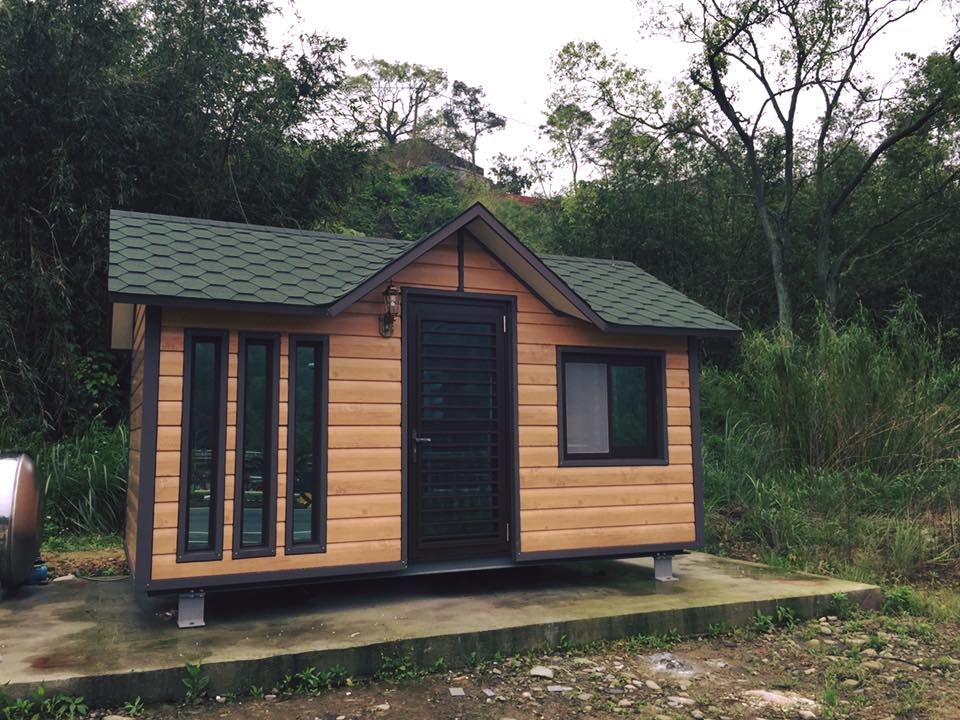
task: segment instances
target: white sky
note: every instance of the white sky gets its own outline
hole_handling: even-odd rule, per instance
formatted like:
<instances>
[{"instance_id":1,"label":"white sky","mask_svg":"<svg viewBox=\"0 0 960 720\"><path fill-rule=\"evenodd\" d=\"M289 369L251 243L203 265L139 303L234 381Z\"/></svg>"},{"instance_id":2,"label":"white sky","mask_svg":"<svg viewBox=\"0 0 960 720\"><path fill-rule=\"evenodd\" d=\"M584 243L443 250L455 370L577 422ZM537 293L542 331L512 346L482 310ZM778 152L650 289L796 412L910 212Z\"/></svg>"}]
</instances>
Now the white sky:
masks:
<instances>
[{"instance_id":1,"label":"white sky","mask_svg":"<svg viewBox=\"0 0 960 720\"><path fill-rule=\"evenodd\" d=\"M485 0L470 3L441 0L366 1L362 0L284 0L284 16L274 23L278 39L292 22L291 3L302 17L296 31L316 31L347 39L349 56L409 61L446 70L448 77L483 87L491 109L507 117L506 129L481 137L478 146L478 164L487 168L498 152L519 157L528 147L543 151L547 144L539 139L538 126L543 123L545 102L551 90L548 76L553 55L568 41L595 40L608 51L616 51L629 62L647 69L652 79L668 82L686 68L689 47L673 40L641 37L640 14L633 0ZM947 12L936 1L896 27L896 33L877 46L873 61L876 75L893 66L897 52L912 51L925 54L939 47L953 26Z\"/></svg>"}]
</instances>

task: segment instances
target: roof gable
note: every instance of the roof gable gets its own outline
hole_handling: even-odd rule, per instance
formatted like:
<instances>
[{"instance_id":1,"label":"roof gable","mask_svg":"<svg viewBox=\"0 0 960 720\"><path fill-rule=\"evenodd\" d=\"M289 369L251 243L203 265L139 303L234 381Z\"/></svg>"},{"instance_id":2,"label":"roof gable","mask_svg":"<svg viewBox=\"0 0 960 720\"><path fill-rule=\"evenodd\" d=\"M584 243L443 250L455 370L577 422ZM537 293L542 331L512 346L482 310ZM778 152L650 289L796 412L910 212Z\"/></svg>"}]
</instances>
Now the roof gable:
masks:
<instances>
[{"instance_id":1,"label":"roof gable","mask_svg":"<svg viewBox=\"0 0 960 720\"><path fill-rule=\"evenodd\" d=\"M330 316L337 315L448 238L461 234L473 238L554 310L610 331L676 332L686 334L731 334L739 328L628 262L555 256L537 256L483 206L478 203L419 241L411 242L118 211L111 211L109 292L114 301L164 305L220 303L236 308L269 309L281 312L318 312Z\"/></svg>"}]
</instances>

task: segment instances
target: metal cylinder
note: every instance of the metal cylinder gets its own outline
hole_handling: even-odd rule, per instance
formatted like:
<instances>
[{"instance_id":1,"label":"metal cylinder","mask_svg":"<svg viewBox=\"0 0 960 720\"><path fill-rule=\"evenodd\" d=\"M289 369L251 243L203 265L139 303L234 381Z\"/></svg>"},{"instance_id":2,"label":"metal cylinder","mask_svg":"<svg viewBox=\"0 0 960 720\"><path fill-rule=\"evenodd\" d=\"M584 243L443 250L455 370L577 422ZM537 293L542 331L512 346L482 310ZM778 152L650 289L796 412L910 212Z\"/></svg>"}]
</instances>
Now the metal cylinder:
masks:
<instances>
[{"instance_id":1,"label":"metal cylinder","mask_svg":"<svg viewBox=\"0 0 960 720\"><path fill-rule=\"evenodd\" d=\"M23 584L39 553L41 528L42 496L41 484L32 459L27 454L0 455L0 591L9 591Z\"/></svg>"}]
</instances>

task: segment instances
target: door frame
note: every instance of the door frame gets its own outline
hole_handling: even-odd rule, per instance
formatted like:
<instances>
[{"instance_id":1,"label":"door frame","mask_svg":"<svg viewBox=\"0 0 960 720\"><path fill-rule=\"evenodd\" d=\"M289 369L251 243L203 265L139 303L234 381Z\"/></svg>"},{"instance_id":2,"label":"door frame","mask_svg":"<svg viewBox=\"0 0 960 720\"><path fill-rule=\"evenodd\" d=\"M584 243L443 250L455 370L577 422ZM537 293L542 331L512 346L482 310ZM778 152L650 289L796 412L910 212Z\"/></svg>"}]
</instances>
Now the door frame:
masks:
<instances>
[{"instance_id":1,"label":"door frame","mask_svg":"<svg viewBox=\"0 0 960 720\"><path fill-rule=\"evenodd\" d=\"M415 330L412 326L411 313L407 311L411 302L434 300L452 302L460 300L499 303L507 317L505 338L506 356L504 371L505 395L509 410L503 419L510 424L505 434L510 444L504 455L508 468L507 477L508 491L507 496L511 505L508 515L509 521L508 556L513 561L517 560L520 548L519 435L517 345L517 300L516 295L467 292L460 290L441 290L401 286L401 545L401 563L405 568L411 564L413 535L410 514L412 486L410 460L410 403L413 397L408 377L411 357L411 347L415 348ZM465 557L462 561L454 560L443 562L454 566L461 562L466 566L476 561Z\"/></svg>"}]
</instances>

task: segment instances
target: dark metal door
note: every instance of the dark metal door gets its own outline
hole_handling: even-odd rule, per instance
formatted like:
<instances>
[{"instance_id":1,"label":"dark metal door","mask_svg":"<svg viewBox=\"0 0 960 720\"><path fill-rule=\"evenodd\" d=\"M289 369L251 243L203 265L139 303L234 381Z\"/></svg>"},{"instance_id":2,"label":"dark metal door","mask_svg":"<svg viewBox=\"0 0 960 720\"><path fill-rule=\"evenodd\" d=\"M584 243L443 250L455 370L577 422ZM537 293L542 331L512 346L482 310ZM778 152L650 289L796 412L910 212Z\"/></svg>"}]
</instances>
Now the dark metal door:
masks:
<instances>
[{"instance_id":1,"label":"dark metal door","mask_svg":"<svg viewBox=\"0 0 960 720\"><path fill-rule=\"evenodd\" d=\"M505 555L509 553L509 524L512 494L510 465L512 373L508 363L508 334L510 305L501 301L412 296L404 311L408 313L408 418L406 443L408 451L410 556L413 561L450 560Z\"/></svg>"}]
</instances>

